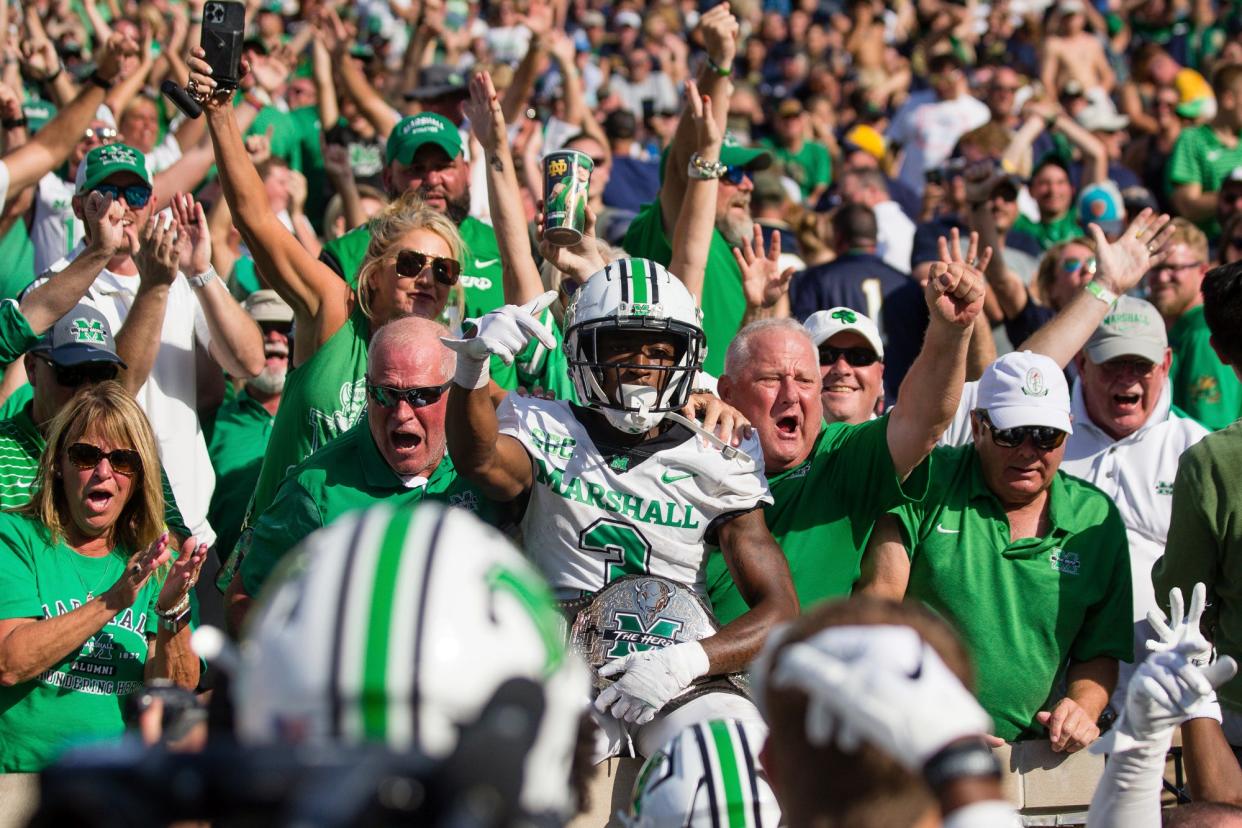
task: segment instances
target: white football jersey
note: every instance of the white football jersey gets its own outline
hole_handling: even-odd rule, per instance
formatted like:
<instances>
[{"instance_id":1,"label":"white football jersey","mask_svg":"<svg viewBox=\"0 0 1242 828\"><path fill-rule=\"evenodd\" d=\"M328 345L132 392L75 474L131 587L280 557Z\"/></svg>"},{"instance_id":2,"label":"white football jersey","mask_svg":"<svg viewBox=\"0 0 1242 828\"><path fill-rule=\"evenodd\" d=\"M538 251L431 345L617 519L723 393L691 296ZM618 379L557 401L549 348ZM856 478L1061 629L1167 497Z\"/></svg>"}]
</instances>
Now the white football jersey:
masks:
<instances>
[{"instance_id":1,"label":"white football jersey","mask_svg":"<svg viewBox=\"0 0 1242 828\"><path fill-rule=\"evenodd\" d=\"M597 591L611 581L630 574L650 574L675 580L704 595L705 535L716 519L771 503L759 442L754 436L740 447L746 454L727 460L719 449L702 445L702 438L680 424L627 453L605 457L566 401L533 399L509 394L497 410L501 432L519 439L531 458L534 481L521 524L525 551L548 579L560 599Z\"/></svg>"}]
</instances>

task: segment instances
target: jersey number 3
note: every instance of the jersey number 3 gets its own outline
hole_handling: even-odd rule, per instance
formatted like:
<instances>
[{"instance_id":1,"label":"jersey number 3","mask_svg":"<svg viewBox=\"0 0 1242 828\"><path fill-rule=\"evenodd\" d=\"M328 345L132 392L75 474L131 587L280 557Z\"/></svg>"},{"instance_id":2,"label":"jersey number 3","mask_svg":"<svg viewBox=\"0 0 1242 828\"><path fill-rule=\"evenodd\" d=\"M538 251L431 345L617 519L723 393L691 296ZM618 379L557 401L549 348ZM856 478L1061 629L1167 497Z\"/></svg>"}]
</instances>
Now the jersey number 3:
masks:
<instances>
[{"instance_id":1,"label":"jersey number 3","mask_svg":"<svg viewBox=\"0 0 1242 828\"><path fill-rule=\"evenodd\" d=\"M630 574L647 574L651 545L638 530L628 523L609 519L598 519L579 534L579 549L601 554L604 562L604 580L606 584Z\"/></svg>"}]
</instances>

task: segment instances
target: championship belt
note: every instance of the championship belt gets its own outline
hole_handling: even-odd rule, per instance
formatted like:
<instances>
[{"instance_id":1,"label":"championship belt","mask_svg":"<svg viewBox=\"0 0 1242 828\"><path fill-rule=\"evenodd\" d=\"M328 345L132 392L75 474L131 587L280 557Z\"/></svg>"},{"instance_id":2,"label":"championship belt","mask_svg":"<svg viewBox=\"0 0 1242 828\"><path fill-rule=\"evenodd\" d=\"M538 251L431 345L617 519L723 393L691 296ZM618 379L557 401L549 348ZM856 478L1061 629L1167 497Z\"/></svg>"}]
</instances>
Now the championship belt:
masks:
<instances>
[{"instance_id":1,"label":"championship belt","mask_svg":"<svg viewBox=\"0 0 1242 828\"><path fill-rule=\"evenodd\" d=\"M720 626L702 599L686 586L666 578L649 575L629 575L612 582L594 594L561 604L568 617L570 645L584 658L591 670L594 686L601 690L613 683L613 679L599 676L598 669L608 662L641 651L666 647L685 642L702 640L716 633ZM748 678L741 672L722 676L710 676L699 679L669 706L677 706L706 692L723 691L749 695Z\"/></svg>"}]
</instances>

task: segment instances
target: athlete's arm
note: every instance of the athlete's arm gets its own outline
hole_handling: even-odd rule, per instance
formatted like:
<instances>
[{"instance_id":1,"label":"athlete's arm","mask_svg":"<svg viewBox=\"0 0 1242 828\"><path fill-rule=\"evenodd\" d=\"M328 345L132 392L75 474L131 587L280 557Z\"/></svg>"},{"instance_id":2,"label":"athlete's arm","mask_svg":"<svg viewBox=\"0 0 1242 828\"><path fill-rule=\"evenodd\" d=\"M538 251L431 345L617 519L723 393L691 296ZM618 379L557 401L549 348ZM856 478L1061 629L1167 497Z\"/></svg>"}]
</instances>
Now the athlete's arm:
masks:
<instances>
[{"instance_id":1,"label":"athlete's arm","mask_svg":"<svg viewBox=\"0 0 1242 828\"><path fill-rule=\"evenodd\" d=\"M763 510L756 509L727 521L718 530L718 541L731 575L750 610L728 624L714 635L700 642L709 659L709 675L725 674L744 669L756 656L773 627L798 616L799 606L786 559L767 528Z\"/></svg>"},{"instance_id":2,"label":"athlete's arm","mask_svg":"<svg viewBox=\"0 0 1242 828\"><path fill-rule=\"evenodd\" d=\"M496 409L487 385L469 390L455 383L450 390L445 421L448 450L456 470L481 489L486 496L494 500L511 501L531 488L533 478L530 459L524 447L512 436L500 434Z\"/></svg>"}]
</instances>

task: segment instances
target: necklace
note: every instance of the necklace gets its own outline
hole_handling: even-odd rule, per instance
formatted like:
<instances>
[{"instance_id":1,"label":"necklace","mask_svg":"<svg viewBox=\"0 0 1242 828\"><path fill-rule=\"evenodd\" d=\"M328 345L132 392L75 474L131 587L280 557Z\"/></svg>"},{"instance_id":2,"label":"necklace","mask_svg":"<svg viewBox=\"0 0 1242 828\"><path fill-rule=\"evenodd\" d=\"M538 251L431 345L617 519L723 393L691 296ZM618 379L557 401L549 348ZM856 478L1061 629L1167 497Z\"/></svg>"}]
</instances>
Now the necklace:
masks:
<instances>
[{"instance_id":1,"label":"necklace","mask_svg":"<svg viewBox=\"0 0 1242 828\"><path fill-rule=\"evenodd\" d=\"M85 582L75 564L73 571L86 592L84 603L91 601L95 596L95 592L103 583L110 573L109 571L110 567L105 566L102 576L98 579L93 587L88 588ZM74 554L84 558L89 556L82 556L76 552Z\"/></svg>"}]
</instances>

